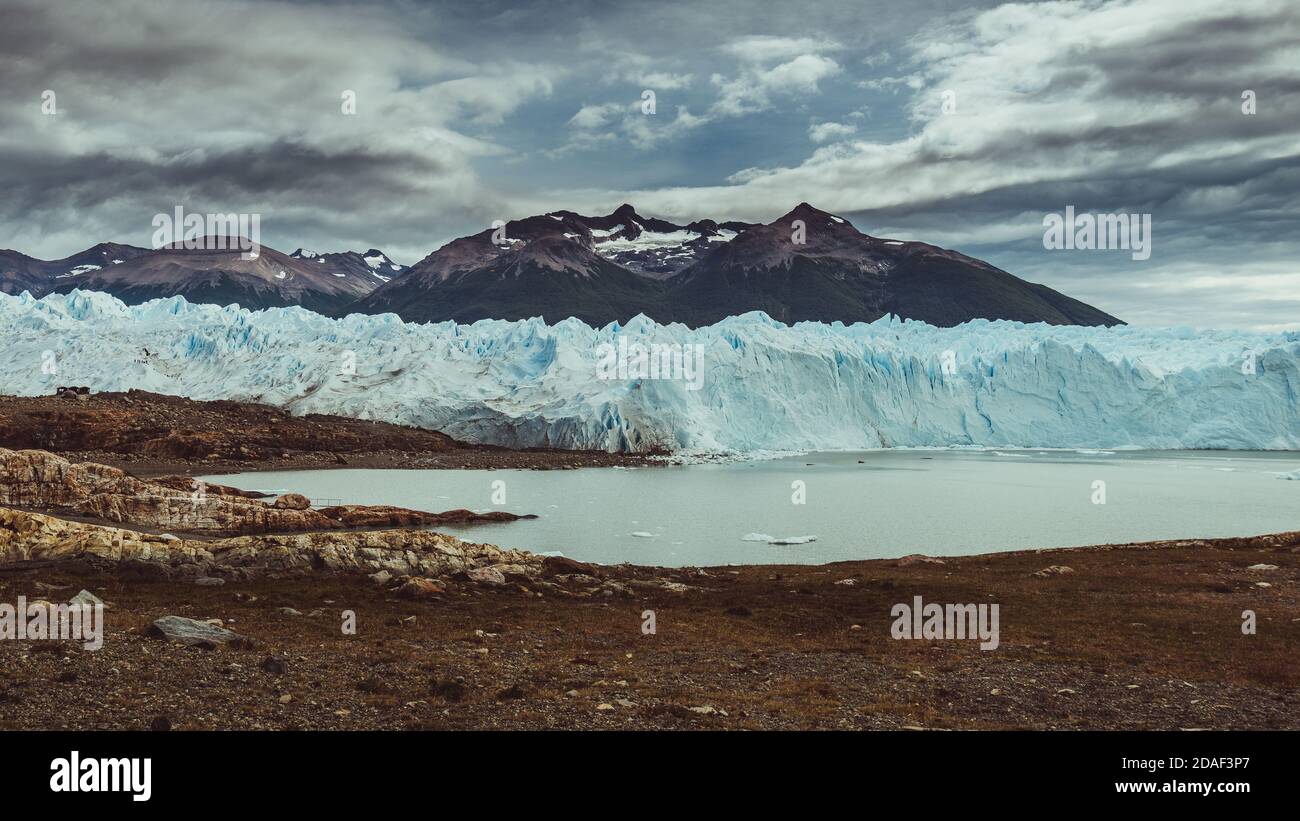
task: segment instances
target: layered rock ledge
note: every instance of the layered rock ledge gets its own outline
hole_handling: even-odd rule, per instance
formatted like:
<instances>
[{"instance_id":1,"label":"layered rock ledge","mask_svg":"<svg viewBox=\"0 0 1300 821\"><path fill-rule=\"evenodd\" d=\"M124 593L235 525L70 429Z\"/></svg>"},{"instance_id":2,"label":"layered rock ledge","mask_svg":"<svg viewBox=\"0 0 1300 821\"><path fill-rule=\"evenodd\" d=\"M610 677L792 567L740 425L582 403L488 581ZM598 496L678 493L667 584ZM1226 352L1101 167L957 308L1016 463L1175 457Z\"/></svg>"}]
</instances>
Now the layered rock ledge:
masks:
<instances>
[{"instance_id":1,"label":"layered rock ledge","mask_svg":"<svg viewBox=\"0 0 1300 821\"><path fill-rule=\"evenodd\" d=\"M545 556L466 541L428 530L333 531L278 535L243 536L215 539L189 539L67 520L50 515L0 507L0 571L54 567L67 572L93 574L111 573L121 578L190 580L203 585L222 585L228 580L272 579L316 575L367 575L371 584L388 589L404 598L438 600L449 586L470 587L563 598L630 597L652 593L682 594L695 587L684 583L709 576L702 570L594 566L562 557Z\"/></svg>"},{"instance_id":2,"label":"layered rock ledge","mask_svg":"<svg viewBox=\"0 0 1300 821\"><path fill-rule=\"evenodd\" d=\"M536 518L499 511L481 514L462 509L435 513L390 506L342 505L313 510L308 499L298 494L289 494L268 503L242 490L173 477L157 481L140 480L119 469L95 463L75 463L44 450L0 450L0 504L62 513L144 528L217 536L324 531L366 527L417 527Z\"/></svg>"},{"instance_id":3,"label":"layered rock ledge","mask_svg":"<svg viewBox=\"0 0 1300 821\"><path fill-rule=\"evenodd\" d=\"M539 575L545 560L533 554L463 541L434 531L404 530L333 532L251 536L197 540L70 521L43 514L0 507L0 566L7 567L31 563L54 564L77 563L90 567L108 567L157 576L200 576L213 574L240 577L269 573L350 572L371 574L384 571L394 576L443 576L489 567L497 568L502 575L515 574L526 577Z\"/></svg>"}]
</instances>

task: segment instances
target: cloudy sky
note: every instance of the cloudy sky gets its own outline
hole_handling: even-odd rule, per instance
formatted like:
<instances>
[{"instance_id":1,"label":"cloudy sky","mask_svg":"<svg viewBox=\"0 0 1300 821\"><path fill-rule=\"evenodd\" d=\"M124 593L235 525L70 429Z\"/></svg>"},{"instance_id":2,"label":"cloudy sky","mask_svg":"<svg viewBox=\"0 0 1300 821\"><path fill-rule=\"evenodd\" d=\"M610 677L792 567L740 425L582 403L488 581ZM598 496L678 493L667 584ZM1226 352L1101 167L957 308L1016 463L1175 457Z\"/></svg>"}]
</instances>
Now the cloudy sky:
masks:
<instances>
[{"instance_id":1,"label":"cloudy sky","mask_svg":"<svg viewBox=\"0 0 1300 821\"><path fill-rule=\"evenodd\" d=\"M950 246L1068 293L1135 324L1300 328L1300 12L1294 0L1128 0L997 4L956 0L773 2L637 0L427 3L246 2L242 0L0 0L0 245L45 258L63 257L103 239L149 246L154 214L174 210L261 213L263 243L287 251L379 248L410 264L449 239L503 220L562 208L605 214L627 200L654 217L770 220L804 200L848 218L868 233ZM1152 255L1140 261L1123 251L1044 251L1043 216L1070 206L1081 212L1151 214ZM355 93L356 114L341 111L348 91ZM646 91L654 92L654 113L642 112ZM1243 112L1245 91L1253 92L1254 114Z\"/></svg>"}]
</instances>

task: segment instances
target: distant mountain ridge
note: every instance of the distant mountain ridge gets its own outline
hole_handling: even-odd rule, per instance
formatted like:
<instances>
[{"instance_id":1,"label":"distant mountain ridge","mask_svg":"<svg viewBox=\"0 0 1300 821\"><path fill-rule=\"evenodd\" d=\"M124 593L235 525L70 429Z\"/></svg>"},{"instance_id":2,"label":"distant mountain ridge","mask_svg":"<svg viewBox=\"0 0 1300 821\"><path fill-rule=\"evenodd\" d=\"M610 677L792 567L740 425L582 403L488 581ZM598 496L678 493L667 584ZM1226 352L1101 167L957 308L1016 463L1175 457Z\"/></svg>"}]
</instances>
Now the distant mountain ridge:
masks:
<instances>
[{"instance_id":1,"label":"distant mountain ridge","mask_svg":"<svg viewBox=\"0 0 1300 821\"><path fill-rule=\"evenodd\" d=\"M39 259L11 250L0 250L0 292L18 295L25 290L39 296L52 291L56 281L77 276L112 265L122 264L141 255L149 253L149 249L115 243L99 243L76 254L62 259L49 261Z\"/></svg>"},{"instance_id":2,"label":"distant mountain ridge","mask_svg":"<svg viewBox=\"0 0 1300 821\"><path fill-rule=\"evenodd\" d=\"M384 252L373 248L363 252L352 251L332 253L320 253L300 248L289 255L293 258L310 261L323 266L323 270L333 274L341 273L346 275L367 276L374 278L377 283L387 282L407 271L409 267L393 262Z\"/></svg>"},{"instance_id":3,"label":"distant mountain ridge","mask_svg":"<svg viewBox=\"0 0 1300 821\"><path fill-rule=\"evenodd\" d=\"M848 220L803 203L767 224L702 219L683 224L641 215L628 203L601 217L562 210L515 220L448 242L408 269L378 250L320 253L301 248L288 255L264 246L258 259L244 261L237 251L150 249L104 243L62 260L45 262L13 251L0 251L0 292L42 294L77 289L106 291L131 304L180 294L190 301L260 308L296 305L329 315L394 313L413 322L543 317L550 323L573 317L596 327L644 314L660 322L680 322L695 328L758 309L781 321L868 322L890 314L946 327L981 318L1068 325L1116 325L1120 319L1043 285L1028 282L983 261L926 243L879 238L860 232Z\"/></svg>"},{"instance_id":4,"label":"distant mountain ridge","mask_svg":"<svg viewBox=\"0 0 1300 821\"><path fill-rule=\"evenodd\" d=\"M682 225L642 216L626 203L607 216L588 217L566 210L508 222L501 231L486 230L448 243L412 267L406 276L380 287L347 308L348 312L374 313L393 312L409 321L545 318L553 322L572 316L595 326L643 313L660 322L680 322L695 327L758 309L781 321L868 322L889 314L949 327L977 318L1087 325L1121 325L1117 318L1045 286L1024 281L983 261L929 244L877 238L861 233L847 220L802 203L772 223L758 224L701 220Z\"/></svg>"},{"instance_id":5,"label":"distant mountain ridge","mask_svg":"<svg viewBox=\"0 0 1300 821\"><path fill-rule=\"evenodd\" d=\"M80 289L107 292L130 304L178 295L197 303L234 304L253 309L296 305L324 313L335 312L408 270L379 250L318 254L300 249L290 256L263 245L256 259L244 260L232 241L208 237L197 250L176 245L153 249L105 242L62 260L44 261L13 251L0 251L0 292L16 294L26 290L37 296Z\"/></svg>"}]
</instances>

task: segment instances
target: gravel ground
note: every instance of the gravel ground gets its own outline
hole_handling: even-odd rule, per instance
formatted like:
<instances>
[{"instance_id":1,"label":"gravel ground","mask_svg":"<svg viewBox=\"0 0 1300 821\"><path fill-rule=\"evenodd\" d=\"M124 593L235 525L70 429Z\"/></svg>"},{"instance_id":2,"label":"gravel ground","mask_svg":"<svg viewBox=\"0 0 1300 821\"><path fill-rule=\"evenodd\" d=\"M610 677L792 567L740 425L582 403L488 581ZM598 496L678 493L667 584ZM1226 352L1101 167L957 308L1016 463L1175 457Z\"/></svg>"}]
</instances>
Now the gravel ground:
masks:
<instances>
[{"instance_id":1,"label":"gravel ground","mask_svg":"<svg viewBox=\"0 0 1300 821\"><path fill-rule=\"evenodd\" d=\"M19 595L63 602L85 586L110 604L103 649L91 652L71 643L0 640L0 727L8 729L203 729L535 728L1192 729L1300 729L1300 555L1295 547L1236 550L1202 546L1147 549L1140 546L1012 553L947 559L942 563L877 561L818 566L714 568L674 573L692 588L683 594L657 590L575 600L457 585L435 601L404 601L360 578L267 579L215 587L73 575L53 567L0 573L0 602L15 603ZM891 638L892 607L917 595L938 603L998 603L1001 646L984 652L971 640L898 640ZM153 619L166 615L222 619L226 627L252 639L251 647L190 648L144 634ZM1256 612L1257 634L1242 634L1242 611ZM1069 566L1073 572L1047 577L1033 575L1048 565ZM356 613L356 635L341 630L344 609ZM654 611L655 633L643 633L644 611Z\"/></svg>"}]
</instances>

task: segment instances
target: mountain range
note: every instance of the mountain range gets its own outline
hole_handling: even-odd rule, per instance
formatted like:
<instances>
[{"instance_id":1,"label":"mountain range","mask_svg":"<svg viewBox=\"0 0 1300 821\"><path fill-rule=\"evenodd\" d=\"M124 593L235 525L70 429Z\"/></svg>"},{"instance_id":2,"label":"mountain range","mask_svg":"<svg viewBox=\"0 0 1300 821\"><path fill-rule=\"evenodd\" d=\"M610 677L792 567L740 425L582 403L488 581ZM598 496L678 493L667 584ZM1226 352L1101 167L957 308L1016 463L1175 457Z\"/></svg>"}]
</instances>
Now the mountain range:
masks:
<instances>
[{"instance_id":1,"label":"mountain range","mask_svg":"<svg viewBox=\"0 0 1300 821\"><path fill-rule=\"evenodd\" d=\"M247 260L229 239L220 243L231 250L216 250L216 238L205 238L205 249L187 249L175 246L151 249L105 242L63 260L43 261L12 251L0 250L0 292L16 294L26 290L37 296L81 290L108 292L130 305L180 294L192 303L233 304L255 309L296 305L324 314L340 311L359 298L406 271L406 266L398 265L379 250L321 254L300 249L288 255L262 245L258 258Z\"/></svg>"},{"instance_id":2,"label":"mountain range","mask_svg":"<svg viewBox=\"0 0 1300 821\"><path fill-rule=\"evenodd\" d=\"M327 315L395 313L412 322L543 317L552 323L572 316L594 327L644 314L658 321L698 327L758 309L781 321L872 321L890 313L944 327L980 318L1068 325L1115 325L1120 319L1042 285L1028 282L983 261L926 243L877 238L858 231L848 220L803 204L769 224L699 220L682 225L642 216L628 203L608 215L591 217L564 210L516 220L447 243L408 269L377 250L320 254L301 248L288 255L264 246L257 260L243 260L238 252L100 244L64 260L42 261L11 251L0 251L0 292L40 294L78 289L108 292L130 304L180 294L193 303L239 304L252 309L296 305Z\"/></svg>"}]
</instances>

